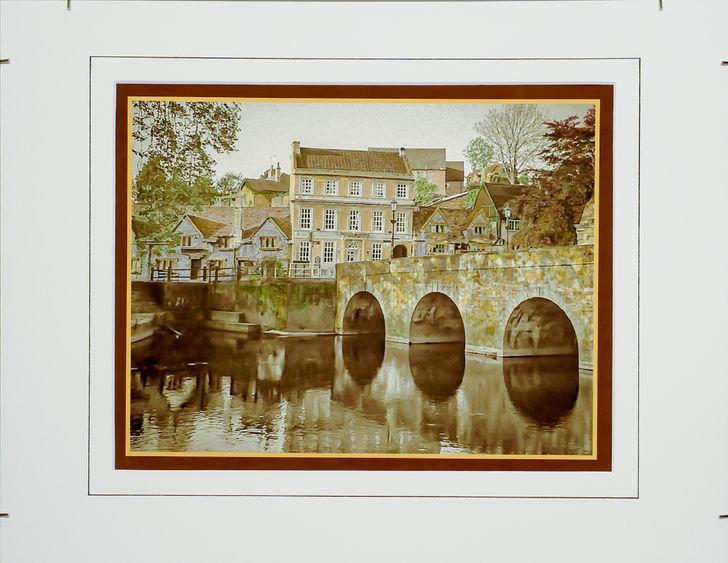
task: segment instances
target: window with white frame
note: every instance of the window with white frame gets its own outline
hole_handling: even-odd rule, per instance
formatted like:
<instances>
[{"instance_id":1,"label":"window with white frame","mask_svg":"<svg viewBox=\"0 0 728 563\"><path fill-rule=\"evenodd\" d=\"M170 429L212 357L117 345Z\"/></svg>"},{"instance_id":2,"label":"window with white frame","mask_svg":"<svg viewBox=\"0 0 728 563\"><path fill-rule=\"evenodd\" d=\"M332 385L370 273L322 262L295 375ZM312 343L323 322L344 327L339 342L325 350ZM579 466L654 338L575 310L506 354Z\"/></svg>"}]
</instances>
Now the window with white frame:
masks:
<instances>
[{"instance_id":1,"label":"window with white frame","mask_svg":"<svg viewBox=\"0 0 728 563\"><path fill-rule=\"evenodd\" d=\"M395 233L407 233L407 216L406 212L396 212L395 218L396 220L396 224Z\"/></svg>"},{"instance_id":2,"label":"window with white frame","mask_svg":"<svg viewBox=\"0 0 728 563\"><path fill-rule=\"evenodd\" d=\"M313 178L301 178L300 183L300 193L303 195L313 195L313 186L314 188Z\"/></svg>"},{"instance_id":3,"label":"window with white frame","mask_svg":"<svg viewBox=\"0 0 728 563\"><path fill-rule=\"evenodd\" d=\"M277 249L278 245L277 241L277 237L273 236L260 236L260 245L261 249Z\"/></svg>"},{"instance_id":4,"label":"window with white frame","mask_svg":"<svg viewBox=\"0 0 728 563\"><path fill-rule=\"evenodd\" d=\"M372 214L372 232L383 232L384 220L383 211L379 210L375 210Z\"/></svg>"},{"instance_id":5,"label":"window with white frame","mask_svg":"<svg viewBox=\"0 0 728 563\"><path fill-rule=\"evenodd\" d=\"M381 181L375 181L372 186L372 197L379 198L385 198L385 182Z\"/></svg>"},{"instance_id":6,"label":"window with white frame","mask_svg":"<svg viewBox=\"0 0 728 563\"><path fill-rule=\"evenodd\" d=\"M350 243L347 248L347 253L346 258L347 262L353 262L358 261L359 257L359 246L355 243Z\"/></svg>"},{"instance_id":7,"label":"window with white frame","mask_svg":"<svg viewBox=\"0 0 728 563\"><path fill-rule=\"evenodd\" d=\"M519 229L519 221L514 219L509 219L507 225L507 230L510 231L515 231Z\"/></svg>"},{"instance_id":8,"label":"window with white frame","mask_svg":"<svg viewBox=\"0 0 728 563\"><path fill-rule=\"evenodd\" d=\"M299 224L299 228L309 230L312 228L312 208L301 208L300 211Z\"/></svg>"},{"instance_id":9,"label":"window with white frame","mask_svg":"<svg viewBox=\"0 0 728 563\"><path fill-rule=\"evenodd\" d=\"M338 180L333 180L329 179L325 180L324 189L324 195L338 195L338 184L339 186Z\"/></svg>"},{"instance_id":10,"label":"window with white frame","mask_svg":"<svg viewBox=\"0 0 728 563\"><path fill-rule=\"evenodd\" d=\"M381 260L382 258L382 243L376 243L376 242L372 244L371 251L371 259L374 260Z\"/></svg>"},{"instance_id":11,"label":"window with white frame","mask_svg":"<svg viewBox=\"0 0 728 563\"><path fill-rule=\"evenodd\" d=\"M324 230L336 230L336 209L325 209L324 214Z\"/></svg>"},{"instance_id":12,"label":"window with white frame","mask_svg":"<svg viewBox=\"0 0 728 563\"><path fill-rule=\"evenodd\" d=\"M480 235L485 234L486 230L486 227L484 226L473 226L473 232L476 234Z\"/></svg>"},{"instance_id":13,"label":"window with white frame","mask_svg":"<svg viewBox=\"0 0 728 563\"><path fill-rule=\"evenodd\" d=\"M349 196L362 196L362 182L359 180L353 180L349 182Z\"/></svg>"},{"instance_id":14,"label":"window with white frame","mask_svg":"<svg viewBox=\"0 0 728 563\"><path fill-rule=\"evenodd\" d=\"M350 231L360 231L360 214L358 210L350 210L348 216L348 225Z\"/></svg>"},{"instance_id":15,"label":"window with white frame","mask_svg":"<svg viewBox=\"0 0 728 563\"><path fill-rule=\"evenodd\" d=\"M333 263L335 260L335 241L323 241L323 263Z\"/></svg>"},{"instance_id":16,"label":"window with white frame","mask_svg":"<svg viewBox=\"0 0 728 563\"><path fill-rule=\"evenodd\" d=\"M408 188L407 184L397 184L396 191L396 198L401 199L406 199L408 194Z\"/></svg>"},{"instance_id":17,"label":"window with white frame","mask_svg":"<svg viewBox=\"0 0 728 563\"><path fill-rule=\"evenodd\" d=\"M431 252L434 253L445 253L446 251L446 245L441 243L437 244L435 244L432 248Z\"/></svg>"},{"instance_id":18,"label":"window with white frame","mask_svg":"<svg viewBox=\"0 0 728 563\"><path fill-rule=\"evenodd\" d=\"M432 224L431 227L432 232L437 233L444 233L445 231L445 225L443 224Z\"/></svg>"},{"instance_id":19,"label":"window with white frame","mask_svg":"<svg viewBox=\"0 0 728 563\"><path fill-rule=\"evenodd\" d=\"M298 260L304 262L308 262L310 259L310 248L311 244L310 241L300 241L298 248Z\"/></svg>"}]
</instances>

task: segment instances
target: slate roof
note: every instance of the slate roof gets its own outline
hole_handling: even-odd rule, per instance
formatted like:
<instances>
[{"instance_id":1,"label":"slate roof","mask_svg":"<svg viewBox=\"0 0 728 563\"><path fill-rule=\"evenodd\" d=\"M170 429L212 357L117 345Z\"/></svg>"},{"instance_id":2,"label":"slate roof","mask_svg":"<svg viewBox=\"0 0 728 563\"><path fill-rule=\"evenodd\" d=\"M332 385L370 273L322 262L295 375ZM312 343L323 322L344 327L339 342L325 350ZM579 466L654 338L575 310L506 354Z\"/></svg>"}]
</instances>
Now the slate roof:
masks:
<instances>
[{"instance_id":1,"label":"slate roof","mask_svg":"<svg viewBox=\"0 0 728 563\"><path fill-rule=\"evenodd\" d=\"M392 152L364 150L333 149L301 147L300 154L295 156L295 166L299 169L316 169L347 172L383 173L410 176L411 172L404 158L397 152Z\"/></svg>"},{"instance_id":2,"label":"slate roof","mask_svg":"<svg viewBox=\"0 0 728 563\"><path fill-rule=\"evenodd\" d=\"M290 184L290 177L287 173L282 173L278 182L263 178L245 178L244 185L254 191L277 192L288 192Z\"/></svg>"},{"instance_id":3,"label":"slate roof","mask_svg":"<svg viewBox=\"0 0 728 563\"><path fill-rule=\"evenodd\" d=\"M405 147L405 157L409 165L412 170L446 170L446 152L445 148L409 148ZM400 148L387 147L379 148L370 146L369 151L392 152L399 153Z\"/></svg>"},{"instance_id":4,"label":"slate roof","mask_svg":"<svg viewBox=\"0 0 728 563\"><path fill-rule=\"evenodd\" d=\"M210 238L227 225L224 223L207 219L199 216L193 215L188 213L187 216L190 220L205 238Z\"/></svg>"}]
</instances>

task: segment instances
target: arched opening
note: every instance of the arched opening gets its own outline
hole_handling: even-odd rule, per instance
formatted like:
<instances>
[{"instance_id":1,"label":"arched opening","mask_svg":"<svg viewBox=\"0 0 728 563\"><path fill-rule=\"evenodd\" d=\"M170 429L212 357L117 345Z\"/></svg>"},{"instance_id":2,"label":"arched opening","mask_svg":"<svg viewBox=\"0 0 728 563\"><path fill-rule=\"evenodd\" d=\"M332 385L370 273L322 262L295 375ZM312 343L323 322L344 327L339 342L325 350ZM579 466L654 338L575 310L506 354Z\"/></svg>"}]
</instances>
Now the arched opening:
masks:
<instances>
[{"instance_id":1,"label":"arched opening","mask_svg":"<svg viewBox=\"0 0 728 563\"><path fill-rule=\"evenodd\" d=\"M410 324L410 343L415 344L428 343L465 342L465 334L463 320L456 305L447 295L437 292L428 294L420 300L413 312Z\"/></svg>"},{"instance_id":2,"label":"arched opening","mask_svg":"<svg viewBox=\"0 0 728 563\"><path fill-rule=\"evenodd\" d=\"M399 244L394 247L392 255L392 258L400 258L407 257L407 247L404 245Z\"/></svg>"},{"instance_id":3,"label":"arched opening","mask_svg":"<svg viewBox=\"0 0 728 563\"><path fill-rule=\"evenodd\" d=\"M578 355L578 346L576 334L573 325L563 310L550 300L543 298L532 298L524 301L517 306L509 317L504 333L503 352L503 357L518 356Z\"/></svg>"},{"instance_id":4,"label":"arched opening","mask_svg":"<svg viewBox=\"0 0 728 563\"><path fill-rule=\"evenodd\" d=\"M385 331L384 315L377 299L370 292L362 291L353 295L347 304L344 314L343 323L343 330L345 334L377 334L384 335Z\"/></svg>"},{"instance_id":5,"label":"arched opening","mask_svg":"<svg viewBox=\"0 0 728 563\"><path fill-rule=\"evenodd\" d=\"M504 358L503 363L504 380L508 395L517 412L529 421L543 427L556 427L572 411L579 393L579 383L578 360L575 355L529 358Z\"/></svg>"},{"instance_id":6,"label":"arched opening","mask_svg":"<svg viewBox=\"0 0 728 563\"><path fill-rule=\"evenodd\" d=\"M436 402L445 401L453 395L462 383L465 367L465 360L464 345L460 343L437 343L439 344L411 345L409 351L409 367L416 386L431 400Z\"/></svg>"}]
</instances>

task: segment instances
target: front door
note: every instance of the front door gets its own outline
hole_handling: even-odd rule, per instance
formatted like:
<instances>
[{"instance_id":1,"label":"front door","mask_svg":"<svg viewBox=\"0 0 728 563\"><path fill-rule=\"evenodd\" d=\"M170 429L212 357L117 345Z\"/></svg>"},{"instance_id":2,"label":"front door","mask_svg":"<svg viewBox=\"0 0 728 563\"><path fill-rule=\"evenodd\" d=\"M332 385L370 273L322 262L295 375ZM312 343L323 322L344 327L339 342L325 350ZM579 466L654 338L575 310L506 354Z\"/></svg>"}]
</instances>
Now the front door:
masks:
<instances>
[{"instance_id":1,"label":"front door","mask_svg":"<svg viewBox=\"0 0 728 563\"><path fill-rule=\"evenodd\" d=\"M197 258L199 259L191 259L191 273L190 275L191 279L197 279L199 276L200 271L201 267L201 259Z\"/></svg>"}]
</instances>

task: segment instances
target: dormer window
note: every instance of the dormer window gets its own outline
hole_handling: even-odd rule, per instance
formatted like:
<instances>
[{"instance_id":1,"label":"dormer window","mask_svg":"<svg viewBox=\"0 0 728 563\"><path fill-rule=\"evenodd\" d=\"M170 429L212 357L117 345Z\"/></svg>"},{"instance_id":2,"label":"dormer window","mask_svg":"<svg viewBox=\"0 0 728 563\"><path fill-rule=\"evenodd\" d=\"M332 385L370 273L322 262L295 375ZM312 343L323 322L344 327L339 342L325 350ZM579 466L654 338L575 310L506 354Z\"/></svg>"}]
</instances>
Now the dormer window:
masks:
<instances>
[{"instance_id":1,"label":"dormer window","mask_svg":"<svg viewBox=\"0 0 728 563\"><path fill-rule=\"evenodd\" d=\"M432 227L432 232L437 233L444 233L445 231L445 225L441 224L433 224Z\"/></svg>"},{"instance_id":2,"label":"dormer window","mask_svg":"<svg viewBox=\"0 0 728 563\"><path fill-rule=\"evenodd\" d=\"M225 236L218 238L218 246L221 248L228 248L229 246L229 238L231 237Z\"/></svg>"},{"instance_id":3,"label":"dormer window","mask_svg":"<svg viewBox=\"0 0 728 563\"><path fill-rule=\"evenodd\" d=\"M486 227L482 226L473 226L473 230L474 234L482 235L486 233L485 232Z\"/></svg>"}]
</instances>

